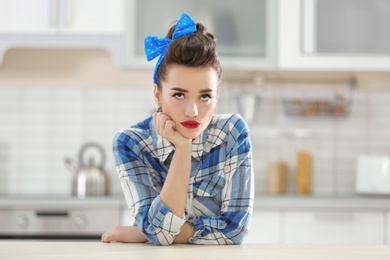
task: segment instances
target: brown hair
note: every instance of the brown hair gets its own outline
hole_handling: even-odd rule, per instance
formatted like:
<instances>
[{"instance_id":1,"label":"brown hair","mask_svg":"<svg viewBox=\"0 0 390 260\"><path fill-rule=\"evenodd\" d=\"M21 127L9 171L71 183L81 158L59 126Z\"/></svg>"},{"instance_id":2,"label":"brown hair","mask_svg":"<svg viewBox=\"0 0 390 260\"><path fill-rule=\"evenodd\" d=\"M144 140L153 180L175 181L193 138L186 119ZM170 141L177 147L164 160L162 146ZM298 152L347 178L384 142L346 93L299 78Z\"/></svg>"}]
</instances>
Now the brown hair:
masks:
<instances>
[{"instance_id":1,"label":"brown hair","mask_svg":"<svg viewBox=\"0 0 390 260\"><path fill-rule=\"evenodd\" d=\"M190 67L212 67L217 73L219 83L222 79L222 70L217 52L216 43L216 38L213 34L209 33L203 25L197 22L196 27L197 31L191 34L182 36L177 38L171 42L165 55L157 71L157 81L158 89L161 90L161 81L166 79L167 70L173 65L182 65ZM176 26L174 24L168 31L167 37L171 39Z\"/></svg>"}]
</instances>

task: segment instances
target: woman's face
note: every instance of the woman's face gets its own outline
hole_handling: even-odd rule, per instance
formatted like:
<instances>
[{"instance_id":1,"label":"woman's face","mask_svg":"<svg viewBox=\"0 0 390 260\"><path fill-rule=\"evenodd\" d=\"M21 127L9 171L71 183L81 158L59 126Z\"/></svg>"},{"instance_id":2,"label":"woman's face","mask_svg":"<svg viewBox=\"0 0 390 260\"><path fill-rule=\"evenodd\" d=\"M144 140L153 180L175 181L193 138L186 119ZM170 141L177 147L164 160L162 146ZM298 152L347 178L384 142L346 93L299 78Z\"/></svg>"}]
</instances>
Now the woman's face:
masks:
<instances>
[{"instance_id":1,"label":"woman's face","mask_svg":"<svg viewBox=\"0 0 390 260\"><path fill-rule=\"evenodd\" d=\"M215 110L218 98L218 78L217 73L214 69L206 67L201 67L195 68L175 65L169 68L165 80L161 82L161 92L156 85L154 91L157 105L162 108L162 112L166 114L174 121L177 131L185 137L189 139L193 139L199 136L206 128L210 122Z\"/></svg>"}]
</instances>

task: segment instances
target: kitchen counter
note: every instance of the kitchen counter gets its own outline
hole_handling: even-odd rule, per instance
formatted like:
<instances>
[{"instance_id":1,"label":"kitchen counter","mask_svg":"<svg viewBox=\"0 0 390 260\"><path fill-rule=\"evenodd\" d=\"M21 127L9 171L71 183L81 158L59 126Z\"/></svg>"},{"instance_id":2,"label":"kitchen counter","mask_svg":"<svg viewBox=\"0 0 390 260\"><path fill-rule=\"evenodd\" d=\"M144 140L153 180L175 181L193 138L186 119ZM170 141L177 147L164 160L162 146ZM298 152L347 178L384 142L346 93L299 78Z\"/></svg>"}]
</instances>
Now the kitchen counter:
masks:
<instances>
[{"instance_id":1,"label":"kitchen counter","mask_svg":"<svg viewBox=\"0 0 390 260\"><path fill-rule=\"evenodd\" d=\"M124 259L195 259L244 259L266 259L270 260L274 259L303 260L320 260L324 259L341 260L351 259L356 260L386 260L390 259L390 246L334 245L312 245L264 244L249 244L230 246L206 246L184 245L175 245L163 247L150 244L131 244L113 243L107 244L99 242L48 242L23 241L19 242L0 242L0 259L23 259L36 260L54 259L59 260L64 259L81 260L88 259L113 259L117 260Z\"/></svg>"},{"instance_id":2,"label":"kitchen counter","mask_svg":"<svg viewBox=\"0 0 390 260\"><path fill-rule=\"evenodd\" d=\"M261 196L259 195L255 197L255 209L272 208L282 209L295 208L308 208L312 209L316 208L349 209L373 209L390 210L390 196L318 196L266 196L268 195Z\"/></svg>"}]
</instances>

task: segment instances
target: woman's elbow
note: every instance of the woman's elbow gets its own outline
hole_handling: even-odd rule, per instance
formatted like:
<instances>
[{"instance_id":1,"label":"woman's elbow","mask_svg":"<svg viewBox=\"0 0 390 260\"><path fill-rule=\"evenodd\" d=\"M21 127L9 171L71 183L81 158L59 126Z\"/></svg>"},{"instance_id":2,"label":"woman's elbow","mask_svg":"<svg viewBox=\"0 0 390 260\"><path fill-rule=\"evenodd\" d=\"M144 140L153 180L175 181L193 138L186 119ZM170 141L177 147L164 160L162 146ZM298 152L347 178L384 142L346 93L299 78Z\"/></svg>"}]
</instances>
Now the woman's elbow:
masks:
<instances>
[{"instance_id":1,"label":"woman's elbow","mask_svg":"<svg viewBox=\"0 0 390 260\"><path fill-rule=\"evenodd\" d=\"M240 245L244 243L246 238L246 234L240 234L232 238L229 239L231 240L233 245Z\"/></svg>"}]
</instances>

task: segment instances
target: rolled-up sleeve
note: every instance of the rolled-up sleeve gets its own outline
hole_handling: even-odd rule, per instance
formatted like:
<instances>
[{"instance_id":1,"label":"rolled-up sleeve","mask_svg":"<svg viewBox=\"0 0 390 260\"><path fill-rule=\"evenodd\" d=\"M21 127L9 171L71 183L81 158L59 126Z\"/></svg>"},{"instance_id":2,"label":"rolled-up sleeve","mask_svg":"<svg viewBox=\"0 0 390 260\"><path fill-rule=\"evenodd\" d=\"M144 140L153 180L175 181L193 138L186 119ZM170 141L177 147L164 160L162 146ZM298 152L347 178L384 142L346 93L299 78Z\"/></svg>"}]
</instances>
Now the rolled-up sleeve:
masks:
<instances>
[{"instance_id":1,"label":"rolled-up sleeve","mask_svg":"<svg viewBox=\"0 0 390 260\"><path fill-rule=\"evenodd\" d=\"M180 218L173 214L169 208L165 206L165 205L158 195L153 201L151 206L148 212L147 222L147 226L145 234L148 240L156 244L165 245L172 244L174 240L176 235L180 233L181 228L185 222L185 220ZM139 220L144 222L144 217Z\"/></svg>"},{"instance_id":2,"label":"rolled-up sleeve","mask_svg":"<svg viewBox=\"0 0 390 260\"><path fill-rule=\"evenodd\" d=\"M139 155L140 148L134 140L124 133L118 133L115 137L113 143L113 150L115 158L117 172L123 192L125 196L127 204L135 219L135 225L139 227L148 241L157 245L168 245L173 243L176 235L180 233L181 228L185 222L185 220L173 214L171 210L167 207L159 197L158 192L162 186L162 181L158 174L153 174L151 169L146 164Z\"/></svg>"}]
</instances>

